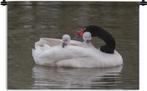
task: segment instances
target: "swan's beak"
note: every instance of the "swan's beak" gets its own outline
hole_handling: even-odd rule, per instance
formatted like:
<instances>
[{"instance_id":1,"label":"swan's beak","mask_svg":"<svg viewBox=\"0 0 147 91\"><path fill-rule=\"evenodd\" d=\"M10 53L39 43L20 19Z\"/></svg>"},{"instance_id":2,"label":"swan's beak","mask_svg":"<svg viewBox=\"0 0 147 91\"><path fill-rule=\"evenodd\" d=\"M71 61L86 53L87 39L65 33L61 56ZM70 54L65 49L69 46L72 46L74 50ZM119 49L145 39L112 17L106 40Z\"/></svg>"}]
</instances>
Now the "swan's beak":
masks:
<instances>
[{"instance_id":1,"label":"swan's beak","mask_svg":"<svg viewBox=\"0 0 147 91\"><path fill-rule=\"evenodd\" d=\"M63 48L69 44L67 40L64 40L62 44L62 46Z\"/></svg>"},{"instance_id":2,"label":"swan's beak","mask_svg":"<svg viewBox=\"0 0 147 91\"><path fill-rule=\"evenodd\" d=\"M75 34L77 36L82 38L84 33L85 29L83 26L81 29L80 27L80 31L76 31Z\"/></svg>"}]
</instances>

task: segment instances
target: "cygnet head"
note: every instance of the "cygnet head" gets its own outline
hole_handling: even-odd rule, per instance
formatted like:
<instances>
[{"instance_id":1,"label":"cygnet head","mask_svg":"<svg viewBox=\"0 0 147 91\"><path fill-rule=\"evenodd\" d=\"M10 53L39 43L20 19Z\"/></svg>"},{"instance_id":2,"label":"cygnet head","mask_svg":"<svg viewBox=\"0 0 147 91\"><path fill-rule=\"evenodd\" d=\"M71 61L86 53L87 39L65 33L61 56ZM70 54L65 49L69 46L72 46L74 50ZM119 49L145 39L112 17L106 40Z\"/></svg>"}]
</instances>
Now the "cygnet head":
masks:
<instances>
[{"instance_id":1,"label":"cygnet head","mask_svg":"<svg viewBox=\"0 0 147 91\"><path fill-rule=\"evenodd\" d=\"M62 37L63 42L62 45L63 48L68 45L69 45L71 38L68 34L64 34Z\"/></svg>"},{"instance_id":2,"label":"cygnet head","mask_svg":"<svg viewBox=\"0 0 147 91\"><path fill-rule=\"evenodd\" d=\"M84 32L83 37L84 42L89 43L91 42L92 37L90 32Z\"/></svg>"}]
</instances>

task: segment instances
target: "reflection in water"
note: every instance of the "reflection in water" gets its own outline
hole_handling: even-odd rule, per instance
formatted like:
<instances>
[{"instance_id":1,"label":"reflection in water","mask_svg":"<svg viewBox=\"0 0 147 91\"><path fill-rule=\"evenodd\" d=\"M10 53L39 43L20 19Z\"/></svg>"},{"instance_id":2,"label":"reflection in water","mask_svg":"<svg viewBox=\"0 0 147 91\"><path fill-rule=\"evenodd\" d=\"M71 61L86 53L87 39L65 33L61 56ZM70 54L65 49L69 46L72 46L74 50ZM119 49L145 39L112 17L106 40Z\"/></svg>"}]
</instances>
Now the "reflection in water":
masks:
<instances>
[{"instance_id":1,"label":"reflection in water","mask_svg":"<svg viewBox=\"0 0 147 91\"><path fill-rule=\"evenodd\" d=\"M122 66L120 67L109 68L101 69L94 68L90 69L78 69L60 68L56 68L56 69L48 67L38 66L34 66L32 70L33 74L32 76L34 80L32 88L65 88L92 88L90 87L96 88L100 88L102 89L108 87L113 87L118 86L121 82L121 80L120 81L117 79L122 79L120 78L119 73L121 72Z\"/></svg>"}]
</instances>

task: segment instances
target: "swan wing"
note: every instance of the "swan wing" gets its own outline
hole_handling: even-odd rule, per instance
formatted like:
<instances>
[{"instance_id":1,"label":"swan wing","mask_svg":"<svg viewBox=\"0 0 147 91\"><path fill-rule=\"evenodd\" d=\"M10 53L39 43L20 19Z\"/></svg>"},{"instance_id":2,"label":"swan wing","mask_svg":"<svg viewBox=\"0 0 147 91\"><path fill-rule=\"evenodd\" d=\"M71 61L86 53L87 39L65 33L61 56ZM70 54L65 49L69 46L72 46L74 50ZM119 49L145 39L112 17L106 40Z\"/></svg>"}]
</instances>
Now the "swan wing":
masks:
<instances>
[{"instance_id":1,"label":"swan wing","mask_svg":"<svg viewBox=\"0 0 147 91\"><path fill-rule=\"evenodd\" d=\"M45 44L49 45L50 47L58 45L62 43L62 40L61 39L49 38L40 38L40 40L36 42L35 41L35 46L43 46Z\"/></svg>"},{"instance_id":2,"label":"swan wing","mask_svg":"<svg viewBox=\"0 0 147 91\"><path fill-rule=\"evenodd\" d=\"M35 41L35 46L43 46L45 44L49 45L51 47L59 45L63 42L62 41L61 39L51 38L40 38L40 40L36 42ZM83 44L83 43L79 41L73 40L71 40L70 43L70 45L82 47L86 46L84 45Z\"/></svg>"}]
</instances>

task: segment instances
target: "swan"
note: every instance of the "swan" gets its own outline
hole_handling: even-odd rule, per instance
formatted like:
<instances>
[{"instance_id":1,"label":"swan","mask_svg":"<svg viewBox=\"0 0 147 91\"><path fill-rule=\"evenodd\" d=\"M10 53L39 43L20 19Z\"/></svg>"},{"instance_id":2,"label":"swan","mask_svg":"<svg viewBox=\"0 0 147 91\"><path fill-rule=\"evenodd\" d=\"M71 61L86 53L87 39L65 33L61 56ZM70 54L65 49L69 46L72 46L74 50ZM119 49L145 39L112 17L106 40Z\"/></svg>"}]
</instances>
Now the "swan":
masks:
<instances>
[{"instance_id":1,"label":"swan","mask_svg":"<svg viewBox=\"0 0 147 91\"><path fill-rule=\"evenodd\" d=\"M101 68L108 67L112 67L119 66L123 64L123 60L121 55L115 50L114 49L113 53L108 53L101 51L101 47L100 49L96 49L91 43L92 35L90 32L85 31L82 35L84 42L81 42L83 46L71 45L70 44L70 39L71 39L69 35L64 35L62 38L62 46L60 45L54 46L50 46L46 44L43 44L43 46L36 46L35 49L32 49L32 54L36 64L43 65L51 66L62 67L66 67L83 68L93 68L97 67ZM83 30L82 31L83 33ZM47 50L44 50L45 49Z\"/></svg>"}]
</instances>

